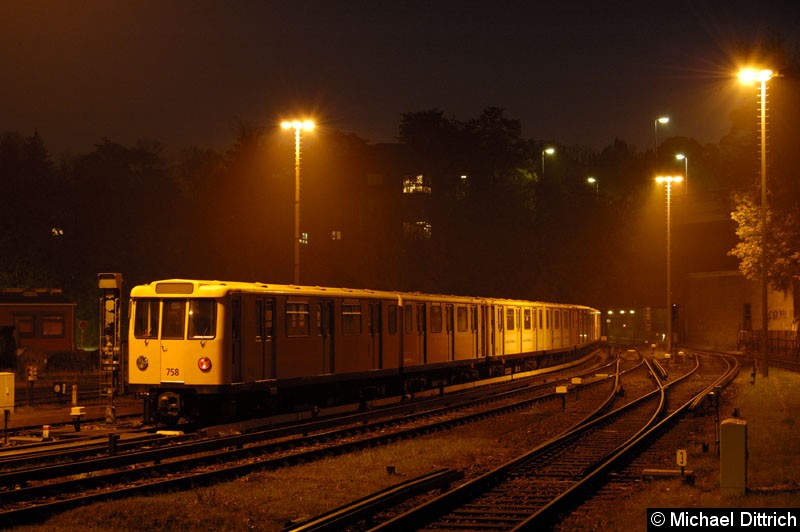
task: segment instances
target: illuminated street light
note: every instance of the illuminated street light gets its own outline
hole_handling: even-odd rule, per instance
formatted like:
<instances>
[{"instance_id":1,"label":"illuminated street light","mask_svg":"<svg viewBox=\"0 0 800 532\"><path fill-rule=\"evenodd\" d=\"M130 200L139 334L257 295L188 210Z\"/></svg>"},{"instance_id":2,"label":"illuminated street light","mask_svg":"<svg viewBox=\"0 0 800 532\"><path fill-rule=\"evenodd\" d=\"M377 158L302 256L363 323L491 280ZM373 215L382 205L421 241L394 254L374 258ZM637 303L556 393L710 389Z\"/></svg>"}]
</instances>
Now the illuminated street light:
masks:
<instances>
[{"instance_id":1,"label":"illuminated street light","mask_svg":"<svg viewBox=\"0 0 800 532\"><path fill-rule=\"evenodd\" d=\"M542 163L541 167L542 173L542 177L544 177L545 155L553 155L555 152L555 148L551 147L548 147L541 151Z\"/></svg>"},{"instance_id":2,"label":"illuminated street light","mask_svg":"<svg viewBox=\"0 0 800 532\"><path fill-rule=\"evenodd\" d=\"M767 349L768 331L768 307L767 256L766 252L767 224L766 147L766 102L767 82L778 74L771 70L747 68L740 71L738 75L740 82L750 85L756 82L760 82L760 125L761 129L760 136L761 160L761 206L760 212L761 232L761 271L762 305L762 334L761 343L762 371L764 376L768 377L768 353Z\"/></svg>"},{"instance_id":3,"label":"illuminated street light","mask_svg":"<svg viewBox=\"0 0 800 532\"><path fill-rule=\"evenodd\" d=\"M667 285L666 289L667 297L667 341L666 352L671 354L673 341L672 324L671 280L671 188L673 183L679 183L683 180L683 176L658 176L655 181L660 184L665 182L666 186L667 226Z\"/></svg>"},{"instance_id":4,"label":"illuminated street light","mask_svg":"<svg viewBox=\"0 0 800 532\"><path fill-rule=\"evenodd\" d=\"M654 120L654 150L656 165L658 165L658 125L660 124L664 125L670 122L670 118L666 116L662 116Z\"/></svg>"},{"instance_id":5,"label":"illuminated street light","mask_svg":"<svg viewBox=\"0 0 800 532\"><path fill-rule=\"evenodd\" d=\"M592 184L594 184L596 189L596 199L600 198L599 197L599 183L597 179L593 177L588 177L587 179L587 183Z\"/></svg>"},{"instance_id":6,"label":"illuminated street light","mask_svg":"<svg viewBox=\"0 0 800 532\"><path fill-rule=\"evenodd\" d=\"M314 125L313 121L309 120L302 121L298 120L292 121L283 121L280 126L284 129L294 129L295 133L295 183L294 206L294 264L293 283L297 286L300 282L300 260L299 256L300 234L300 175L301 131L310 131L314 129Z\"/></svg>"},{"instance_id":7,"label":"illuminated street light","mask_svg":"<svg viewBox=\"0 0 800 532\"><path fill-rule=\"evenodd\" d=\"M685 154L679 153L674 157L678 160L683 160L685 168L684 177L685 177L684 194L687 195L688 193L688 158Z\"/></svg>"}]
</instances>

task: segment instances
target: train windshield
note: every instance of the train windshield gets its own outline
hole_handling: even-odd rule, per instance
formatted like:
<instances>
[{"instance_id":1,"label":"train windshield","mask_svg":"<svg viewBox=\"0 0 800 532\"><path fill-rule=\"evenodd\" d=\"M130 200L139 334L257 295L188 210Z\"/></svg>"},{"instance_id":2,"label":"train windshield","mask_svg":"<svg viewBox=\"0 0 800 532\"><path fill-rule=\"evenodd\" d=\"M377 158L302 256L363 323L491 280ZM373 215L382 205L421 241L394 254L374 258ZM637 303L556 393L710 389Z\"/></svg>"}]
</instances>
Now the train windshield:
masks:
<instances>
[{"instance_id":1,"label":"train windshield","mask_svg":"<svg viewBox=\"0 0 800 532\"><path fill-rule=\"evenodd\" d=\"M135 305L134 328L134 337L142 339L158 338L160 316L160 339L210 339L215 337L216 329L216 302L212 299L169 299L141 298L136 301Z\"/></svg>"}]
</instances>

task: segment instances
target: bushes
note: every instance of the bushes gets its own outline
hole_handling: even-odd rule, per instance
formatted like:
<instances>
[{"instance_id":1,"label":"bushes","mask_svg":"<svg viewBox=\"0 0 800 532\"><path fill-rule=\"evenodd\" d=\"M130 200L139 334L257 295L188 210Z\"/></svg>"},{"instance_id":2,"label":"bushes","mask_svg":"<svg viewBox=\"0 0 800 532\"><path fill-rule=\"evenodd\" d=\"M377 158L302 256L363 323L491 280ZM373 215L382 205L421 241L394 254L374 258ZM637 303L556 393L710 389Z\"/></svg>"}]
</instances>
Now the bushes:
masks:
<instances>
[{"instance_id":1,"label":"bushes","mask_svg":"<svg viewBox=\"0 0 800 532\"><path fill-rule=\"evenodd\" d=\"M98 351L89 351L77 350L79 351L61 352L50 355L46 360L46 372L71 373L79 373L96 371L99 367L99 358Z\"/></svg>"}]
</instances>

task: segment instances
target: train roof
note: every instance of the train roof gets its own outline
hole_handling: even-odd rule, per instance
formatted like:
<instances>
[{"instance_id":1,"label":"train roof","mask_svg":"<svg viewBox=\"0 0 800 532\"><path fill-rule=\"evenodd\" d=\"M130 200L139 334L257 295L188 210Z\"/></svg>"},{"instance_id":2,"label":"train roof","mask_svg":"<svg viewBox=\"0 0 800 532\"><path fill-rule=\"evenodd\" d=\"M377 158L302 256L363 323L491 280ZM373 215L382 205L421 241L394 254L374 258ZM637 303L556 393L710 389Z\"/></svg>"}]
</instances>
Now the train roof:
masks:
<instances>
[{"instance_id":1,"label":"train roof","mask_svg":"<svg viewBox=\"0 0 800 532\"><path fill-rule=\"evenodd\" d=\"M540 305L558 308L580 308L590 310L596 310L583 305L489 297L462 296L416 292L406 292L366 289L276 284L272 283L208 280L176 279L167 279L136 286L131 289L131 297L178 296L211 297L220 297L232 291L305 296L333 296L342 297L395 299L401 304L404 300L419 301L434 299L446 299L453 302L513 305Z\"/></svg>"}]
</instances>

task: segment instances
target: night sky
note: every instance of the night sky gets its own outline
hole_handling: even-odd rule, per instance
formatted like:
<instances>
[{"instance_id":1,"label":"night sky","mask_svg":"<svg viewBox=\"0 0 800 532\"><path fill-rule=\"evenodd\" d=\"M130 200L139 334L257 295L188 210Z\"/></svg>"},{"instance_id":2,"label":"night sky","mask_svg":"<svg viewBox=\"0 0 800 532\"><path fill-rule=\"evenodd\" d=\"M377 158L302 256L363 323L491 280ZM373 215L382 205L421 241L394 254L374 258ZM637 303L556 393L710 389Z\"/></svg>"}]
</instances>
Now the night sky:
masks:
<instances>
[{"instance_id":1,"label":"night sky","mask_svg":"<svg viewBox=\"0 0 800 532\"><path fill-rule=\"evenodd\" d=\"M0 4L0 69L3 75L0 109L0 131L15 131L27 136L38 130L50 152L87 152L104 137L128 145L143 137L163 142L169 149L195 145L225 149L233 143L237 123L275 125L283 117L311 114L321 126L354 133L373 143L394 141L402 113L440 108L450 117L469 121L490 105L505 108L507 117L520 119L526 137L600 149L618 137L646 150L653 145L653 119L666 113L672 118L663 135L683 135L714 144L729 130L728 112L751 95L730 79L738 64L737 44L774 31L795 43L800 31L800 1L607 1L587 2L408 0L397 1L303 0L262 1L140 0L33 1L3 0Z\"/></svg>"}]
</instances>

